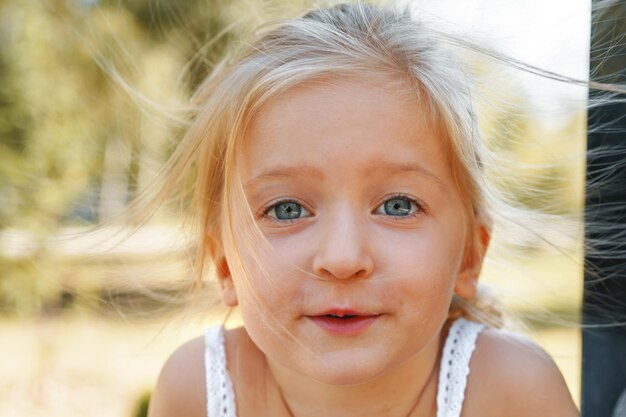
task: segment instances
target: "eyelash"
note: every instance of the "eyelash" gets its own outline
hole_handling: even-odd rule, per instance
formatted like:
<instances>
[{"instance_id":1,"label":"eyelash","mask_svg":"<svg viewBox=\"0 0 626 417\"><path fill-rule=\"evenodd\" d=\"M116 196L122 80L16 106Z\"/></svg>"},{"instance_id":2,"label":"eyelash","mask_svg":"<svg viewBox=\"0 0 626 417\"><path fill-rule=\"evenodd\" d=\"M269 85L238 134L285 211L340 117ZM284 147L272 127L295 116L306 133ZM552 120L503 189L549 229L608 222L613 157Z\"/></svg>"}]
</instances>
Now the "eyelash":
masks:
<instances>
[{"instance_id":1,"label":"eyelash","mask_svg":"<svg viewBox=\"0 0 626 417\"><path fill-rule=\"evenodd\" d=\"M403 221L409 218L413 218L425 212L426 212L423 204L419 201L404 194L400 193L386 196L376 208L376 210L388 201L395 199L404 199L415 205L415 210L407 215L405 216L395 216L389 215L385 216L395 221ZM274 222L279 224L292 223L302 218L290 219L278 219L269 215L270 211L271 211L282 204L292 203L301 206L303 210L309 212L300 202L294 199L284 199L271 204L262 209L259 217L266 218Z\"/></svg>"},{"instance_id":2,"label":"eyelash","mask_svg":"<svg viewBox=\"0 0 626 417\"><path fill-rule=\"evenodd\" d=\"M393 221L404 221L407 219L411 219L417 216L426 212L423 203L405 194L399 193L391 195L385 197L382 201L377 207L377 209L383 205L387 202L391 200L398 199L404 199L415 205L415 211L404 216L395 216L387 215L386 217L390 218Z\"/></svg>"},{"instance_id":3,"label":"eyelash","mask_svg":"<svg viewBox=\"0 0 626 417\"><path fill-rule=\"evenodd\" d=\"M301 218L293 219L278 219L269 215L269 212L282 204L286 204L291 203L296 204L300 206L305 210L309 212L300 202L294 199L284 199L271 204L271 205L267 206L260 211L260 217L268 219L278 224L293 223Z\"/></svg>"}]
</instances>

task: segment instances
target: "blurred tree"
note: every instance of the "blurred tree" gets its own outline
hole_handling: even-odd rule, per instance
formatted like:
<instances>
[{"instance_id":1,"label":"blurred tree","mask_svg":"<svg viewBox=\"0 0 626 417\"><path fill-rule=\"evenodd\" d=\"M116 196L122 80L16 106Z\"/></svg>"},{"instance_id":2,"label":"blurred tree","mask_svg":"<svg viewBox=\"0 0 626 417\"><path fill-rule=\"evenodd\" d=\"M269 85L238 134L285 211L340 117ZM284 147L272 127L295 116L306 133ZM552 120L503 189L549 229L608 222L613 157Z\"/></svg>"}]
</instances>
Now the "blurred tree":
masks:
<instances>
[{"instance_id":1,"label":"blurred tree","mask_svg":"<svg viewBox=\"0 0 626 417\"><path fill-rule=\"evenodd\" d=\"M0 300L3 310L38 311L46 300L61 290L44 240L61 226L84 220L104 220L114 217L123 208L138 186L145 186L171 149L176 134L144 100L169 103L183 101L198 80L210 71L210 61L198 58L222 51L230 38L226 36L211 44L202 55L193 56L198 44L214 37L228 24L218 1L163 2L159 1L88 1L52 0L45 2L26 2L15 0L4 0L0 5L0 186L0 230L9 228L34 231L33 249L20 260L4 259L1 253ZM194 58L194 73L177 82L188 60ZM41 271L44 265L50 266L52 270Z\"/></svg>"}]
</instances>

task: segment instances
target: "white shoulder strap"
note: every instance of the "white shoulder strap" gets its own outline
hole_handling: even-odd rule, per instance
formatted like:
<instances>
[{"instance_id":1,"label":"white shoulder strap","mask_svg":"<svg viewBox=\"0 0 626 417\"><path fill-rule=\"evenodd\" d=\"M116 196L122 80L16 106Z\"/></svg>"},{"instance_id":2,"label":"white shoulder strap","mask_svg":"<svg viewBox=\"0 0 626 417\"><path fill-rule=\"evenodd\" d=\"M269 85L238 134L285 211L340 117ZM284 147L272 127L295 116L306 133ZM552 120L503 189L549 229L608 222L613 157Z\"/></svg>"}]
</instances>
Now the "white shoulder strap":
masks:
<instances>
[{"instance_id":1,"label":"white shoulder strap","mask_svg":"<svg viewBox=\"0 0 626 417\"><path fill-rule=\"evenodd\" d=\"M235 401L234 392L230 378L227 372L226 363L226 358L224 342L224 330L222 326L208 328L205 334L205 365L207 400L207 417L236 417Z\"/></svg>"},{"instance_id":2,"label":"white shoulder strap","mask_svg":"<svg viewBox=\"0 0 626 417\"><path fill-rule=\"evenodd\" d=\"M475 348L478 335L485 327L484 325L459 318L450 327L444 346L441 361L437 399L437 417L460 417L469 373L469 363L473 352Z\"/></svg>"}]
</instances>

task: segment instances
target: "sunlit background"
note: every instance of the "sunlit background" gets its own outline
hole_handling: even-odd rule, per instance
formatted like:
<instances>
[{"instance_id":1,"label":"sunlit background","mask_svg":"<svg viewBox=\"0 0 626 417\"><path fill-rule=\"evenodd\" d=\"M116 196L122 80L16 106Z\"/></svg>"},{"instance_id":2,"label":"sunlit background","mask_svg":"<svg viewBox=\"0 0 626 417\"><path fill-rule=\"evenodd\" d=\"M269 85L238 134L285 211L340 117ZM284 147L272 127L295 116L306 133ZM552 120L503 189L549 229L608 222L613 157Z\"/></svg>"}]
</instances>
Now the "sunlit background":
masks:
<instances>
[{"instance_id":1,"label":"sunlit background","mask_svg":"<svg viewBox=\"0 0 626 417\"><path fill-rule=\"evenodd\" d=\"M80 416L130 417L143 415L146 398L166 357L182 342L201 333L210 322L223 319L220 313L197 314L172 301L185 289L189 271L177 217L161 213L131 236L114 221L136 194L147 187L181 135L175 120L178 109L227 48L265 18L291 14L294 2L239 0L189 0L178 2L151 0L0 0L0 358L0 416ZM514 70L487 60L472 62L478 75L477 92L484 98L479 108L485 142L517 162L501 175L512 178L503 183L522 207L546 209L562 216L566 229L545 229L550 244L542 244L537 236L519 229L497 231L501 236L515 232L534 249L512 253L493 250L483 276L512 313L512 324L538 341L551 353L563 371L575 400L579 401L580 341L576 324L582 288L581 227L571 227L580 217L583 194L586 106L587 90ZM467 2L435 0L411 2L417 14L426 14L452 33L471 33L478 44L486 44L528 64L580 79L588 78L589 1L489 0ZM92 232L93 225L112 222Z\"/></svg>"}]
</instances>

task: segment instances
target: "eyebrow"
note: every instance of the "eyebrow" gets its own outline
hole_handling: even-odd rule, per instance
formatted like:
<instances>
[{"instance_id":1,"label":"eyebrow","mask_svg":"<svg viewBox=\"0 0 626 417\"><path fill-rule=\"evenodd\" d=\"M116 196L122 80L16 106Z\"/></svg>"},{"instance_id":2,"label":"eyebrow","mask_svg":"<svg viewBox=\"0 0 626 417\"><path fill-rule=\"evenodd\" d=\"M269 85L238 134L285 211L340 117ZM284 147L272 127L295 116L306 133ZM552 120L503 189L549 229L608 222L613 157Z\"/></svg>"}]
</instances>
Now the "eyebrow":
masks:
<instances>
[{"instance_id":1,"label":"eyebrow","mask_svg":"<svg viewBox=\"0 0 626 417\"><path fill-rule=\"evenodd\" d=\"M408 162L409 163L387 161L383 159L376 159L368 169L368 171L375 170L383 170L389 173L406 172L415 172L428 177L435 181L440 188L445 189L445 184L439 177L429 170L418 163Z\"/></svg>"},{"instance_id":2,"label":"eyebrow","mask_svg":"<svg viewBox=\"0 0 626 417\"><path fill-rule=\"evenodd\" d=\"M375 159L370 163L366 164L366 168L362 175L367 175L376 170L383 170L390 174L401 172L415 172L428 177L435 181L440 188L445 189L445 185L441 179L429 170L422 166L416 163L411 163L393 162L382 159ZM299 177L305 177L316 178L324 180L325 176L323 172L317 168L311 165L299 165L293 166L277 167L262 173L247 181L244 185L245 188L263 179Z\"/></svg>"},{"instance_id":3,"label":"eyebrow","mask_svg":"<svg viewBox=\"0 0 626 417\"><path fill-rule=\"evenodd\" d=\"M262 173L247 181L243 187L247 187L263 179L281 178L298 177L316 177L323 180L325 177L321 170L311 165L300 165L294 166L277 167Z\"/></svg>"}]
</instances>

